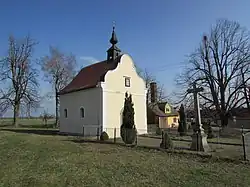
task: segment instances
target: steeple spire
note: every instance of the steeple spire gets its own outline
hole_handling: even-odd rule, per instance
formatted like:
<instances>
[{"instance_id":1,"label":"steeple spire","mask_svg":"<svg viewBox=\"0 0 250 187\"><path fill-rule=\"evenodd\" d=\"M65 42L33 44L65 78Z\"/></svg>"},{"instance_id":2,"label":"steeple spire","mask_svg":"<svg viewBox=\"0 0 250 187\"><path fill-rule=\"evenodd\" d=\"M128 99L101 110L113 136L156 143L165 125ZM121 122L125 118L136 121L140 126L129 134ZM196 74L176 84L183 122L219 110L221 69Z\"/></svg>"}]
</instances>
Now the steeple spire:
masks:
<instances>
[{"instance_id":1,"label":"steeple spire","mask_svg":"<svg viewBox=\"0 0 250 187\"><path fill-rule=\"evenodd\" d=\"M115 25L113 25L112 38L111 36L110 42L113 46L114 45L118 43L118 42L115 32Z\"/></svg>"},{"instance_id":2,"label":"steeple spire","mask_svg":"<svg viewBox=\"0 0 250 187\"><path fill-rule=\"evenodd\" d=\"M115 31L115 26L113 22L113 26L112 35L110 39L111 40L109 40L112 45L107 51L107 59L108 61L112 61L116 59L119 55L121 51L116 45L118 43L118 39L117 39Z\"/></svg>"}]
</instances>

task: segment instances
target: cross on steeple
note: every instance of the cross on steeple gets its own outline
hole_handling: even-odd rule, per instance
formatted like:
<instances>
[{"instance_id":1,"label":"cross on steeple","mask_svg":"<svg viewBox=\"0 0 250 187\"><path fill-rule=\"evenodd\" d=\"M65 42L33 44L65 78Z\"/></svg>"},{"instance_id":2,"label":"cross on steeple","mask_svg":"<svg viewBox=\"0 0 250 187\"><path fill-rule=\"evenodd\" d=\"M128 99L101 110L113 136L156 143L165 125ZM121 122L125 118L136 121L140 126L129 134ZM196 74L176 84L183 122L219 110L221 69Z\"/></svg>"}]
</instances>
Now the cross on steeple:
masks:
<instances>
[{"instance_id":1,"label":"cross on steeple","mask_svg":"<svg viewBox=\"0 0 250 187\"><path fill-rule=\"evenodd\" d=\"M120 54L121 50L115 45L118 43L118 40L116 36L115 29L115 24L113 21L113 26L112 35L110 39L110 43L113 45L107 50L107 59L108 61L112 61L116 59Z\"/></svg>"}]
</instances>

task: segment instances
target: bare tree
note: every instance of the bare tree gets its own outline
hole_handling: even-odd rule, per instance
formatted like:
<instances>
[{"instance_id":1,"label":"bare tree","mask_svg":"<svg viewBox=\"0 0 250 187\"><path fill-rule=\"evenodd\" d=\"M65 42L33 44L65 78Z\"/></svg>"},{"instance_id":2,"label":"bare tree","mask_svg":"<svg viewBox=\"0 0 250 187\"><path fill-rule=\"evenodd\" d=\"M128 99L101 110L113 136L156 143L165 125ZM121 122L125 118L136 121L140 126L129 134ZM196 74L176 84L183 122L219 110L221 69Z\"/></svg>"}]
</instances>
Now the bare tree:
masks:
<instances>
[{"instance_id":1,"label":"bare tree","mask_svg":"<svg viewBox=\"0 0 250 187\"><path fill-rule=\"evenodd\" d=\"M38 105L40 97L39 99L38 89L39 85L37 80L38 74L37 70L34 68L34 64L32 60L32 54L34 47L37 43L28 36L23 39L19 40L16 39L12 36L9 37L8 55L0 61L0 82L3 83L3 86L0 93L1 94L0 99L0 109L2 114L6 112L11 106L13 110L13 125L18 126L17 120L19 116L20 110L21 105L28 103L32 103L35 108Z\"/></svg>"},{"instance_id":2,"label":"bare tree","mask_svg":"<svg viewBox=\"0 0 250 187\"><path fill-rule=\"evenodd\" d=\"M157 87L157 102L163 102L167 100L167 96L164 89L164 85L160 84L159 81L157 81L155 76L146 69L142 70L138 68L137 67L138 71L137 69L139 75L143 78L146 84L146 86L148 89L147 95L147 99L146 100L148 104L150 101L151 92L150 94L151 89L150 91L149 87L150 89L150 83L152 82L156 82L158 86Z\"/></svg>"},{"instance_id":3,"label":"bare tree","mask_svg":"<svg viewBox=\"0 0 250 187\"><path fill-rule=\"evenodd\" d=\"M250 79L250 70L249 66L250 58L250 50L249 33L236 22L225 20L218 20L216 24L211 29L210 34L204 36L199 48L192 54L190 56L187 67L177 80L177 85L184 89L182 97L186 96L185 90L195 81L200 86L204 87L204 92L200 96L202 99L201 104L207 108L214 107L220 117L222 126L227 126L231 109L246 105L246 98L244 94L244 90Z\"/></svg>"},{"instance_id":4,"label":"bare tree","mask_svg":"<svg viewBox=\"0 0 250 187\"><path fill-rule=\"evenodd\" d=\"M246 68L249 68L249 65L245 66L244 65L243 63L242 66L240 69L241 77L240 77L242 85L243 90L242 91L244 95L246 105L249 111L250 109L250 96L249 98L250 94L249 96L250 92L250 85L248 84L249 74L250 73L243 73L249 70L246 70Z\"/></svg>"},{"instance_id":5,"label":"bare tree","mask_svg":"<svg viewBox=\"0 0 250 187\"><path fill-rule=\"evenodd\" d=\"M54 94L56 103L56 121L55 125L58 126L59 108L59 91L62 89L71 81L75 74L76 62L75 56L71 55L73 54L68 55L64 54L54 47L50 47L50 55L48 56L43 57L40 62L42 69L43 73L44 71L45 80L52 84Z\"/></svg>"}]
</instances>

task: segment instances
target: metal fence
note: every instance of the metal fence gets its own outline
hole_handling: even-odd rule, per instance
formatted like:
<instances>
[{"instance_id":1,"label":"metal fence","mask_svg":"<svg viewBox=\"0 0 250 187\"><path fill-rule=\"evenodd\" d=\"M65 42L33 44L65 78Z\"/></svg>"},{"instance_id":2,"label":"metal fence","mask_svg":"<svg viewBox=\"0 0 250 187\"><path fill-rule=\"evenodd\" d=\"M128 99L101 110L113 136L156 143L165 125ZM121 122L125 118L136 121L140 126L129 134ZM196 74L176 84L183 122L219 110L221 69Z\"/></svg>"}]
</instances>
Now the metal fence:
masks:
<instances>
[{"instance_id":1,"label":"metal fence","mask_svg":"<svg viewBox=\"0 0 250 187\"><path fill-rule=\"evenodd\" d=\"M249 145L250 147L249 139L246 140L246 136L249 137L250 129L220 128L222 127L212 127L212 132L204 131L207 135L207 140L210 150L210 154L215 157L219 157L235 159L240 160L247 160L249 157ZM160 148L160 145L163 139L163 133L168 133L170 138L173 143L174 150L181 150L190 151L192 140L192 135L196 134L191 129L188 130L185 135L180 136L180 134L176 128L169 128L163 129L155 128L155 130L149 129L136 129L135 140L134 138L133 145L154 148ZM81 137L85 140L96 141L100 141L110 143L127 144L124 140L121 135L122 133L120 128L110 128L90 127L83 127L83 133ZM109 139L107 140L100 140L103 132L107 132ZM127 134L131 133L131 129L125 129Z\"/></svg>"}]
</instances>

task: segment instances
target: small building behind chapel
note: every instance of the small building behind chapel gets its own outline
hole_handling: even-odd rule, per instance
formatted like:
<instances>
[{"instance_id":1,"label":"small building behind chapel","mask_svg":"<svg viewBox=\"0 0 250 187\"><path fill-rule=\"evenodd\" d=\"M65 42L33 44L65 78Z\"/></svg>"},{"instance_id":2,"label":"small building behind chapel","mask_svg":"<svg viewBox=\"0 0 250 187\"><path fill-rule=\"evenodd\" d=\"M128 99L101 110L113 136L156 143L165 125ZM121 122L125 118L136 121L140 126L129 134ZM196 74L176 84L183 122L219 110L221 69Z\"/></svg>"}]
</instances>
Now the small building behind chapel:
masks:
<instances>
[{"instance_id":1,"label":"small building behind chapel","mask_svg":"<svg viewBox=\"0 0 250 187\"><path fill-rule=\"evenodd\" d=\"M134 105L135 114L134 118L136 127L139 135L147 132L146 95L147 91L145 82L137 73L133 60L128 54L122 54L121 50L117 47L118 40L117 39L114 27L113 28L112 36L110 40L111 46L107 51L107 59L103 61L84 67L68 85L64 89L60 91L60 132L68 134L83 134L86 136L94 136L104 131L108 133L109 137L113 137L116 131L116 137L120 137L120 128L122 124L122 116L124 104L125 93L131 94Z\"/></svg>"},{"instance_id":2,"label":"small building behind chapel","mask_svg":"<svg viewBox=\"0 0 250 187\"><path fill-rule=\"evenodd\" d=\"M158 102L157 99L157 86L156 82L151 82L150 85L150 101L147 106L147 119L149 126L151 129L155 129L156 126L163 129L168 128L176 128L178 127L179 113L175 108L166 101L164 102Z\"/></svg>"}]
</instances>

